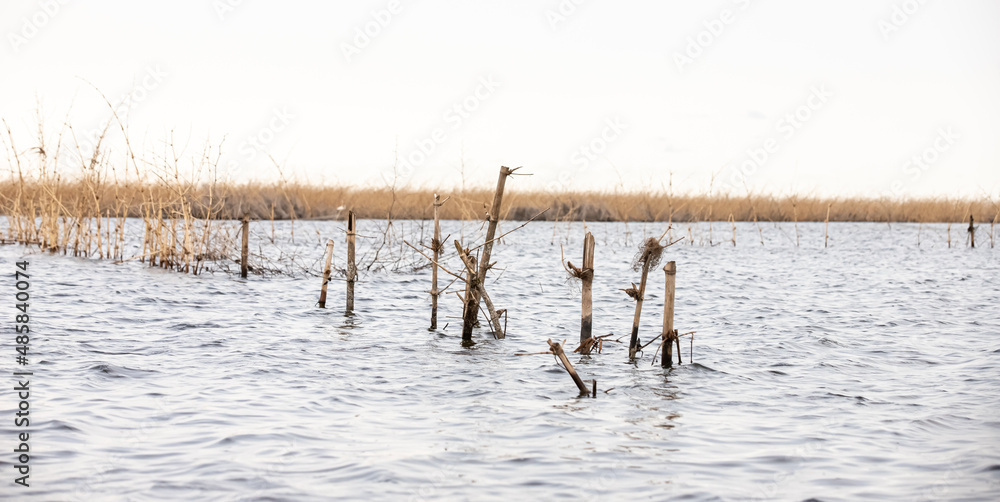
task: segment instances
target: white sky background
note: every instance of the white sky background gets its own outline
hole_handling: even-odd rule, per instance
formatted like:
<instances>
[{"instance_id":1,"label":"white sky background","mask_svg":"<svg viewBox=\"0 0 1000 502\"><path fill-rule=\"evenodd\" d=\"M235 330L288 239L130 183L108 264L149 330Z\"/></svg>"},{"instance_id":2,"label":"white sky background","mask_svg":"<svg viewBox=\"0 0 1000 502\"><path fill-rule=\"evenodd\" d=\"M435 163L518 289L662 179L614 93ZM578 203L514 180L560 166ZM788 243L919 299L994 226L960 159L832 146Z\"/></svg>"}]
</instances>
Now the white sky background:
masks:
<instances>
[{"instance_id":1,"label":"white sky background","mask_svg":"<svg viewBox=\"0 0 1000 502\"><path fill-rule=\"evenodd\" d=\"M1000 3L992 0L721 0L709 1L511 0L495 1L401 0L385 26L376 28L373 12L389 10L390 1L304 1L224 0L126 1L34 0L0 4L0 114L12 128L19 152L34 146L39 100L52 144L66 115L80 137L102 125L111 111L91 84L115 102L133 92L127 120L132 145L152 160L173 131L174 143L197 158L205 142L223 143L223 160L232 178L270 180L279 176L264 151L280 162L286 175L317 183L379 186L399 155L400 185L446 189L460 185L462 158L467 185L492 186L500 165L521 166L535 176L516 179L517 189L630 190L666 187L672 171L675 191L707 193L714 174L714 189L745 195L745 185L757 193L830 195L961 196L1000 195ZM348 59L344 50L366 26L375 36ZM448 110L463 103L473 110L457 114ZM795 128L784 117L799 110ZM926 157L922 164L906 164L915 155ZM587 161L580 149L600 151ZM256 136L263 152L250 146ZM818 88L828 97L811 97Z\"/></svg>"}]
</instances>

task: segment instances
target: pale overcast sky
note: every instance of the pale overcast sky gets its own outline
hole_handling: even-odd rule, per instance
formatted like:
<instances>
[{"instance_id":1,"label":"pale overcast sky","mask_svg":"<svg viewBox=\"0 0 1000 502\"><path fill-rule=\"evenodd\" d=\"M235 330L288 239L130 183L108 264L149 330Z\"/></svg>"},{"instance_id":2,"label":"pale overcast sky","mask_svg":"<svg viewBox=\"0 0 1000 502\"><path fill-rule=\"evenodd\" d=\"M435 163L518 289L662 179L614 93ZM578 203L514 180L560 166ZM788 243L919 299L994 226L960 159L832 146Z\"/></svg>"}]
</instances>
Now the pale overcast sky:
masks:
<instances>
[{"instance_id":1,"label":"pale overcast sky","mask_svg":"<svg viewBox=\"0 0 1000 502\"><path fill-rule=\"evenodd\" d=\"M86 137L111 114L94 86L116 103L130 95L128 122L134 149L160 153L170 132L195 155L206 141L224 142L224 161L235 179L266 179L278 176L266 154L278 159L287 174L320 184L379 185L398 155L397 171L410 187L449 188L460 183L463 157L467 184L492 185L499 165L520 166L536 176L517 179L517 188L597 190L663 188L671 178L679 191L706 192L714 174L716 190L833 195L963 196L1000 195L1000 2L993 0L749 0L679 1L541 0L459 1L455 0L331 1L197 0L153 1L9 0L0 4L1 63L0 114L11 126L20 150L32 147L39 100L52 137L68 112L76 134Z\"/></svg>"}]
</instances>

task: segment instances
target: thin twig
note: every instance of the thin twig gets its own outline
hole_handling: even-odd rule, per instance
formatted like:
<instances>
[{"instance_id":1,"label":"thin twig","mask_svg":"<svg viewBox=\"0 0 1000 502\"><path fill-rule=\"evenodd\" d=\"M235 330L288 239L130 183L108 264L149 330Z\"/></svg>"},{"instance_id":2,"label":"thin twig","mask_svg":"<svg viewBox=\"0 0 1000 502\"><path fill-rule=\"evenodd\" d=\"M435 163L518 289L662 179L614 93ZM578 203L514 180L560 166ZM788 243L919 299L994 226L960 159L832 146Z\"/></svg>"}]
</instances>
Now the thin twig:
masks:
<instances>
[{"instance_id":1,"label":"thin twig","mask_svg":"<svg viewBox=\"0 0 1000 502\"><path fill-rule=\"evenodd\" d=\"M444 267L444 266L434 260L430 257L425 254L417 248L408 242L409 241L404 240L403 242L410 247L429 260L438 266L443 270L453 276L458 280L466 281L465 279Z\"/></svg>"},{"instance_id":2,"label":"thin twig","mask_svg":"<svg viewBox=\"0 0 1000 502\"><path fill-rule=\"evenodd\" d=\"M498 241L509 234L522 228L544 213L551 208L547 208L534 215L534 216L517 227L495 238L490 241L485 242L468 250L470 253L481 247L485 246L489 242L494 242Z\"/></svg>"}]
</instances>

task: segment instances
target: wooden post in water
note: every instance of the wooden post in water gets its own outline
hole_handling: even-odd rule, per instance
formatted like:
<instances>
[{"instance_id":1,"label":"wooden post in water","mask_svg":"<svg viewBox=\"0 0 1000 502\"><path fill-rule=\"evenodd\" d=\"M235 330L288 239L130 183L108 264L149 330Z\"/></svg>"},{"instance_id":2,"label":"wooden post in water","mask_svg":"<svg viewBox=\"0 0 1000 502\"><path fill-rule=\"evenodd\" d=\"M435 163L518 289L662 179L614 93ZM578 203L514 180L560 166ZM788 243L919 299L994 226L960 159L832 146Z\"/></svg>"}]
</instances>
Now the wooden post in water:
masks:
<instances>
[{"instance_id":1,"label":"wooden post in water","mask_svg":"<svg viewBox=\"0 0 1000 502\"><path fill-rule=\"evenodd\" d=\"M665 294L664 301L663 338L661 361L662 367L672 367L672 344L674 335L673 320L674 314L675 284L676 266L675 261L669 261L663 268L665 275Z\"/></svg>"},{"instance_id":2,"label":"wooden post in water","mask_svg":"<svg viewBox=\"0 0 1000 502\"><path fill-rule=\"evenodd\" d=\"M242 230L241 228L242 235L241 258L241 278L248 278L248 268L249 240L248 236L249 224L249 218L245 213L241 221L242 225Z\"/></svg>"},{"instance_id":3,"label":"wooden post in water","mask_svg":"<svg viewBox=\"0 0 1000 502\"><path fill-rule=\"evenodd\" d=\"M432 243L433 251L432 274L432 287L431 291L432 301L432 308L430 326L429 330L436 330L437 326L437 318L438 298L440 294L438 290L438 264L440 253L442 246L440 235L439 212L439 207L442 205L439 194L434 194L434 204L433 208L434 222L434 233Z\"/></svg>"},{"instance_id":4,"label":"wooden post in water","mask_svg":"<svg viewBox=\"0 0 1000 502\"><path fill-rule=\"evenodd\" d=\"M467 263L465 304L463 312L463 329L462 336L463 342L470 342L472 339L472 331L475 324L478 313L478 303L476 299L476 285L478 278L475 272L476 260L475 256L468 256L469 263Z\"/></svg>"},{"instance_id":5,"label":"wooden post in water","mask_svg":"<svg viewBox=\"0 0 1000 502\"><path fill-rule=\"evenodd\" d=\"M349 211L348 219L347 242L347 278L346 299L346 310L351 313L354 308L354 293L357 270L355 262L355 251L356 219L354 211Z\"/></svg>"},{"instance_id":6,"label":"wooden post in water","mask_svg":"<svg viewBox=\"0 0 1000 502\"><path fill-rule=\"evenodd\" d=\"M467 298L472 298L474 302L473 306L478 309L479 303L477 296L481 298L486 305L490 323L494 332L495 338L500 339L505 338L505 332L495 308L483 284L478 278L476 274L476 265L475 258L468 255L467 251L463 249L457 239L454 243L460 257L468 273L467 277L473 279L467 282ZM467 319L471 319L473 325L469 327L471 338L471 330L475 325L477 314L473 314L470 318L463 315L463 320ZM463 322L463 334L465 328Z\"/></svg>"},{"instance_id":7,"label":"wooden post in water","mask_svg":"<svg viewBox=\"0 0 1000 502\"><path fill-rule=\"evenodd\" d=\"M998 215L999 216L1000 216L1000 212L998 212L998 214L994 216L993 220L991 221L990 230L990 249L994 248L994 227L996 223Z\"/></svg>"},{"instance_id":8,"label":"wooden post in water","mask_svg":"<svg viewBox=\"0 0 1000 502\"><path fill-rule=\"evenodd\" d=\"M560 343L553 342L549 338L547 341L552 351L560 360L580 391L580 395L590 395L591 391L581 379L566 356ZM594 383L595 393L596 395L596 380Z\"/></svg>"},{"instance_id":9,"label":"wooden post in water","mask_svg":"<svg viewBox=\"0 0 1000 502\"><path fill-rule=\"evenodd\" d=\"M498 223L504 189L506 178L519 168L512 169L502 165L500 171L497 186L489 216L489 223L484 245L478 267L478 280L480 284L485 284L486 274L491 265L490 261L492 249ZM479 294L473 288L473 295L476 299L476 305L478 305ZM498 338L505 338L505 333L497 333ZM478 317L478 313L474 312L474 316Z\"/></svg>"},{"instance_id":10,"label":"wooden post in water","mask_svg":"<svg viewBox=\"0 0 1000 502\"><path fill-rule=\"evenodd\" d=\"M971 214L969 218L969 223L968 232L970 236L970 247L975 249L975 236L974 219Z\"/></svg>"},{"instance_id":11,"label":"wooden post in water","mask_svg":"<svg viewBox=\"0 0 1000 502\"><path fill-rule=\"evenodd\" d=\"M679 331L675 329L673 332L673 337L676 343L677 350L678 364L682 364L681 355L681 350L679 337L678 332Z\"/></svg>"},{"instance_id":12,"label":"wooden post in water","mask_svg":"<svg viewBox=\"0 0 1000 502\"><path fill-rule=\"evenodd\" d=\"M478 276L480 281L484 281L490 258L499 217L506 178L513 173L516 169L511 169L502 165L500 172L495 194L489 215L489 223L481 257Z\"/></svg>"},{"instance_id":13,"label":"wooden post in water","mask_svg":"<svg viewBox=\"0 0 1000 502\"><path fill-rule=\"evenodd\" d=\"M630 342L629 349L629 358L633 360L639 347L638 332L646 282L649 268L650 260L645 260L643 264L640 284L637 293L636 304Z\"/></svg>"},{"instance_id":14,"label":"wooden post in water","mask_svg":"<svg viewBox=\"0 0 1000 502\"><path fill-rule=\"evenodd\" d=\"M331 273L331 266L333 254L334 242L332 239L328 239L326 250L325 263L323 273L323 279L319 301L319 308L326 308L327 289Z\"/></svg>"},{"instance_id":15,"label":"wooden post in water","mask_svg":"<svg viewBox=\"0 0 1000 502\"><path fill-rule=\"evenodd\" d=\"M594 272L594 259L595 241L593 235L588 231L585 236L583 256L582 275L582 312L580 342L582 347L586 341L592 337L592 287ZM589 353L588 349L585 353Z\"/></svg>"}]
</instances>

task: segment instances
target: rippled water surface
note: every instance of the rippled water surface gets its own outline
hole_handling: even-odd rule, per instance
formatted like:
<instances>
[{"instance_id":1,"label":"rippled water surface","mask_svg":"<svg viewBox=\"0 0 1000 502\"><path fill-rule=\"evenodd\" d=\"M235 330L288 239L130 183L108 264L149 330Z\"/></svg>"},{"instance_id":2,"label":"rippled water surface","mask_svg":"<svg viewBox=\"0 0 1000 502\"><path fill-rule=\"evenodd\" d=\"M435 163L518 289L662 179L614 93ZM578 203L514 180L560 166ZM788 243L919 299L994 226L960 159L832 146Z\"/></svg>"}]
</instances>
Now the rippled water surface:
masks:
<instances>
[{"instance_id":1,"label":"rippled water surface","mask_svg":"<svg viewBox=\"0 0 1000 502\"><path fill-rule=\"evenodd\" d=\"M546 339L578 341L580 288L560 264L560 243L569 259L579 264L583 224L532 223L495 247L496 272L487 283L495 304L509 311L508 338L495 341L486 329L476 330L474 347L461 345L460 302L452 291L442 298L439 330L428 332L430 271L409 266L424 260L393 245L380 254L396 266L362 270L354 315L345 315L343 281L332 282L328 310L316 308L320 279L308 273L241 279L223 271L197 276L146 268L135 260L120 264L41 253L19 246L0 246L3 273L11 277L17 257L28 256L32 280L31 489L14 486L14 352L9 328L3 344L0 402L0 498L11 500L507 500L517 497L527 500L1000 500L1000 262L987 241L970 251L955 226L949 249L944 225L830 224L829 248L824 248L823 224L798 224L799 246L793 224L738 225L736 247L727 223L675 228L674 235L692 239L668 248L664 259L677 261L676 328L696 332L692 363L685 337L682 364L668 371L652 363L652 346L632 365L623 344L607 343L601 355L569 357L584 379L598 379L598 399L580 398L569 376L547 355L516 356L546 350ZM588 224L597 241L594 292L594 334L628 335L635 304L620 290L640 278L629 266L641 238L662 233L665 225ZM337 239L335 267L344 267L343 222L296 222L294 250L303 269L317 270L326 236ZM658 267L651 272L639 337L650 340L661 328L664 273ZM481 233L478 225L446 222L445 233L468 238ZM418 222L397 222L393 231L419 241ZM370 260L381 238L363 238L359 254ZM361 235L378 237L377 222L361 221ZM13 315L13 281L5 285L8 317ZM255 229L255 241L270 233L269 222Z\"/></svg>"}]
</instances>

